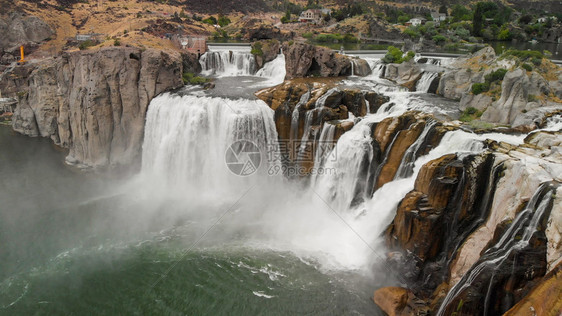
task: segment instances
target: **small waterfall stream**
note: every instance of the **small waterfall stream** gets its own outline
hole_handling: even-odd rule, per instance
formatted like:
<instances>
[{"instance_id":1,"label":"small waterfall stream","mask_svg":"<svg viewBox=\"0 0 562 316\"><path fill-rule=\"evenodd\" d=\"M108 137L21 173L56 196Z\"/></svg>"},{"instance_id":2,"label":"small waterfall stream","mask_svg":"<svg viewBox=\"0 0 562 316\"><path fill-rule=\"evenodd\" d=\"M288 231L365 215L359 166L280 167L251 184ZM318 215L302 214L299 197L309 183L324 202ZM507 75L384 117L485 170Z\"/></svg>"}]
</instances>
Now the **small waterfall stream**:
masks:
<instances>
[{"instance_id":1,"label":"small waterfall stream","mask_svg":"<svg viewBox=\"0 0 562 316\"><path fill-rule=\"evenodd\" d=\"M419 154L419 151L422 149L423 145L427 143L427 138L430 133L434 128L437 122L434 120L429 120L426 124L423 131L418 138L406 151L403 157L400 165L397 171L394 179L406 178L413 174L413 170L415 161Z\"/></svg>"},{"instance_id":2,"label":"small waterfall stream","mask_svg":"<svg viewBox=\"0 0 562 316\"><path fill-rule=\"evenodd\" d=\"M463 292L473 286L478 282L478 288L485 291L483 297L482 305L478 308L484 316L490 314L490 298L492 294L494 280L501 272L503 268L509 271L509 267L516 263L509 263L517 253L528 247L531 239L539 229L541 222L552 207L553 199L557 186L554 182L547 182L540 185L525 208L515 218L508 228L502 235L498 242L487 250L480 259L462 278L454 287L450 289L439 309L437 315L446 315L456 308L454 303ZM478 278L485 273L490 273L492 277L481 279Z\"/></svg>"},{"instance_id":3,"label":"small waterfall stream","mask_svg":"<svg viewBox=\"0 0 562 316\"><path fill-rule=\"evenodd\" d=\"M416 92L421 92L428 93L432 83L433 83L434 79L438 77L438 73L428 71L424 71L426 72L423 72L422 76L416 85Z\"/></svg>"}]
</instances>

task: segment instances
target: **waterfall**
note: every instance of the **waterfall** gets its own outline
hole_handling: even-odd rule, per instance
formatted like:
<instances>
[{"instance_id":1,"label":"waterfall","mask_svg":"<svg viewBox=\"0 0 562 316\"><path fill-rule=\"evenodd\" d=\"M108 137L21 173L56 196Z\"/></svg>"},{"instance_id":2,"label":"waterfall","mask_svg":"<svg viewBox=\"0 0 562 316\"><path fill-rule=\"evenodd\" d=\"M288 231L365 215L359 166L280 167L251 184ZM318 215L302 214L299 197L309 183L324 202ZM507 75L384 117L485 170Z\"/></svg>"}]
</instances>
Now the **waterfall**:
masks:
<instances>
[{"instance_id":1,"label":"waterfall","mask_svg":"<svg viewBox=\"0 0 562 316\"><path fill-rule=\"evenodd\" d=\"M438 73L433 72L425 71L420 79L417 83L416 86L416 90L417 92L421 92L428 93L432 83L434 80L438 75Z\"/></svg>"},{"instance_id":2,"label":"waterfall","mask_svg":"<svg viewBox=\"0 0 562 316\"><path fill-rule=\"evenodd\" d=\"M326 170L336 170L336 172L328 173L319 176L316 182L316 186L315 190L334 208L339 211L347 210L356 201L361 201L369 197L366 195L372 191L367 188L369 170L374 154L374 150L372 145L371 126L366 123L361 122L352 129L341 136L334 149L335 153L330 153L337 159L328 159L322 167Z\"/></svg>"},{"instance_id":3,"label":"waterfall","mask_svg":"<svg viewBox=\"0 0 562 316\"><path fill-rule=\"evenodd\" d=\"M296 140L298 137L299 122L300 112L301 107L307 103L309 101L311 93L312 92L308 91L306 93L302 95L299 101L296 105L292 113L291 120L290 140Z\"/></svg>"},{"instance_id":4,"label":"waterfall","mask_svg":"<svg viewBox=\"0 0 562 316\"><path fill-rule=\"evenodd\" d=\"M314 167L318 170L326 164L326 160L330 157L335 146L334 140L336 125L326 122L323 125L319 139L317 143L314 162ZM318 174L312 176L312 179L315 183L318 177Z\"/></svg>"},{"instance_id":5,"label":"waterfall","mask_svg":"<svg viewBox=\"0 0 562 316\"><path fill-rule=\"evenodd\" d=\"M367 62L368 63L371 70L371 74L367 77L374 78L381 78L384 74L385 65L381 60L380 58L370 58L366 57L368 58L364 58Z\"/></svg>"},{"instance_id":6,"label":"waterfall","mask_svg":"<svg viewBox=\"0 0 562 316\"><path fill-rule=\"evenodd\" d=\"M351 63L351 75L352 77L355 76L354 72L355 62L352 58Z\"/></svg>"},{"instance_id":7,"label":"waterfall","mask_svg":"<svg viewBox=\"0 0 562 316\"><path fill-rule=\"evenodd\" d=\"M332 95L338 91L339 91L338 88L333 88L329 90L325 93L325 94L318 98L315 105L315 108L319 108L325 106L325 103L328 98Z\"/></svg>"},{"instance_id":8,"label":"waterfall","mask_svg":"<svg viewBox=\"0 0 562 316\"><path fill-rule=\"evenodd\" d=\"M314 111L307 111L305 117L305 121L302 139L301 140L299 148L297 155L297 160L305 159L307 144L308 146L310 136L312 131L312 125L314 117Z\"/></svg>"},{"instance_id":9,"label":"waterfall","mask_svg":"<svg viewBox=\"0 0 562 316\"><path fill-rule=\"evenodd\" d=\"M380 63L376 63L372 68L372 72L371 76L373 77L380 78L384 75L385 65L386 64Z\"/></svg>"},{"instance_id":10,"label":"waterfall","mask_svg":"<svg viewBox=\"0 0 562 316\"><path fill-rule=\"evenodd\" d=\"M485 299L479 308L485 316L489 313L491 290L493 290L493 281L497 274L501 269L502 265L529 246L529 243L533 235L539 230L540 222L547 216L552 204L557 184L547 182L540 185L531 198L524 210L519 213L497 243L484 252L482 257L471 268L454 287L450 289L439 309L437 315L443 315L447 314L447 309L459 296L462 292L475 285L478 277L487 271L491 271L491 277L480 281L479 285L486 293ZM516 263L508 263L510 266Z\"/></svg>"},{"instance_id":11,"label":"waterfall","mask_svg":"<svg viewBox=\"0 0 562 316\"><path fill-rule=\"evenodd\" d=\"M285 61L285 57L283 53L281 53L272 61L265 64L261 69L257 71L256 76L266 78L268 78L268 84L275 85L281 84L284 80L286 75Z\"/></svg>"},{"instance_id":12,"label":"waterfall","mask_svg":"<svg viewBox=\"0 0 562 316\"><path fill-rule=\"evenodd\" d=\"M241 179L230 171L225 162L225 154L230 145L240 140L250 141L258 147L262 154L259 171L264 173L268 166L263 151L277 142L277 134L273 118L273 112L264 102L257 100L232 100L215 97L180 96L167 93L152 99L147 115L143 148L142 172L162 181L173 187L197 186L199 192L223 190L228 191L230 186L235 186Z\"/></svg>"},{"instance_id":13,"label":"waterfall","mask_svg":"<svg viewBox=\"0 0 562 316\"><path fill-rule=\"evenodd\" d=\"M420 135L417 139L405 152L400 165L397 171L394 179L406 178L413 174L414 163L419 154L420 151L427 142L428 135L430 135L430 133L434 128L436 124L436 120L428 120L425 125L424 129Z\"/></svg>"},{"instance_id":14,"label":"waterfall","mask_svg":"<svg viewBox=\"0 0 562 316\"><path fill-rule=\"evenodd\" d=\"M209 51L202 55L200 59L200 63L202 67L202 74L207 75L213 75L225 77L228 76L250 76L256 74L256 65L254 56L248 50L220 50L216 51Z\"/></svg>"}]
</instances>

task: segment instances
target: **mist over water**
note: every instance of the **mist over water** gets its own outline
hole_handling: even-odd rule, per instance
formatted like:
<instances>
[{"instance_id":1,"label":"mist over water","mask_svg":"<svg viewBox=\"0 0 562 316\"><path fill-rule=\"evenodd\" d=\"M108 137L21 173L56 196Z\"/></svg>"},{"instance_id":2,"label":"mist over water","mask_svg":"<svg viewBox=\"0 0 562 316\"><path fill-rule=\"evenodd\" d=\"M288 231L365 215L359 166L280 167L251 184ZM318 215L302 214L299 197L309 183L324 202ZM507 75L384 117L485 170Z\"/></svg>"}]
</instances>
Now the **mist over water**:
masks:
<instances>
[{"instance_id":1,"label":"mist over water","mask_svg":"<svg viewBox=\"0 0 562 316\"><path fill-rule=\"evenodd\" d=\"M378 312L368 295L376 281L356 271L341 270L342 264L337 262L331 267L323 265L314 255L314 243L328 244L314 235L315 227L336 224L335 220L311 221L321 211L305 210L296 188L291 190L276 178L245 179L232 189L231 197L217 190L204 195L195 186L165 185L146 171L126 181L77 172L62 163L64 155L46 140L28 138L11 134L9 127L0 126L0 142L3 149L1 176L12 181L2 181L0 216L0 259L3 264L0 274L0 314L27 314L37 312L61 314L76 313L165 313L171 311L186 313L267 313L275 314L298 313L330 314L334 311L345 313L373 314ZM292 252L292 246L303 244L300 250ZM246 196L236 203L248 187ZM207 235L194 245L208 229Z\"/></svg>"},{"instance_id":2,"label":"mist over water","mask_svg":"<svg viewBox=\"0 0 562 316\"><path fill-rule=\"evenodd\" d=\"M268 84L279 80L285 62L282 54L257 73L248 66L248 52L234 54L220 53L201 59L220 79L216 82L221 93L192 90L163 94L152 100L147 113L141 171L131 176L83 173L63 164L65 154L45 140L13 135L9 127L0 126L0 263L0 314L30 314L35 312L53 314L116 313L135 314L349 314L376 315L381 313L370 298L377 287L397 284L383 264L385 249L379 237L392 220L397 204L412 187L423 163L449 153L481 151L487 137L519 145L525 137L499 134L477 135L461 131L447 132L439 146L409 166L411 171L373 192L367 188L365 163L373 158L371 126L387 117L400 115L409 110L418 110L439 115L450 115L452 109L422 94L405 92L378 77L382 69L378 63L370 61L377 74L363 79L344 80L344 85L366 86L389 95L390 101L373 114L367 115L339 139L331 154L315 157L316 167L334 171L310 179L287 180L280 171L278 137L271 109L262 101L246 96L247 92L233 91L229 98L226 88L240 85L238 74L262 76ZM232 145L247 140L259 149L259 163L234 170L231 160L253 155ZM324 124L321 134L324 140L333 139L333 125Z\"/></svg>"}]
</instances>

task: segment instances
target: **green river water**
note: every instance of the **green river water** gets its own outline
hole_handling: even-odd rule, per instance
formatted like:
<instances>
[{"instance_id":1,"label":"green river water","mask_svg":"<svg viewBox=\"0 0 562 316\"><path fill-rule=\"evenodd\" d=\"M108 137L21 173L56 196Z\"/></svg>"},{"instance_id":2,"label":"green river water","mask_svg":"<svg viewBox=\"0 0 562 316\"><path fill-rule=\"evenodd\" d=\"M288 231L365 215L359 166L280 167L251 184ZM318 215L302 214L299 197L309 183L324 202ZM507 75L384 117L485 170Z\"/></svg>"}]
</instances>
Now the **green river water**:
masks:
<instances>
[{"instance_id":1,"label":"green river water","mask_svg":"<svg viewBox=\"0 0 562 316\"><path fill-rule=\"evenodd\" d=\"M289 251L277 251L245 242L243 234L220 238L215 233L226 228L222 223L213 229L192 249L193 244L217 219L214 212L207 212L202 203L186 204L170 199L146 196L130 198L128 180L76 171L63 163L65 154L46 139L30 138L13 133L10 127L0 125L0 315L381 315L371 298L374 289L386 282L356 271L336 271L323 269L311 258L302 258Z\"/></svg>"}]
</instances>

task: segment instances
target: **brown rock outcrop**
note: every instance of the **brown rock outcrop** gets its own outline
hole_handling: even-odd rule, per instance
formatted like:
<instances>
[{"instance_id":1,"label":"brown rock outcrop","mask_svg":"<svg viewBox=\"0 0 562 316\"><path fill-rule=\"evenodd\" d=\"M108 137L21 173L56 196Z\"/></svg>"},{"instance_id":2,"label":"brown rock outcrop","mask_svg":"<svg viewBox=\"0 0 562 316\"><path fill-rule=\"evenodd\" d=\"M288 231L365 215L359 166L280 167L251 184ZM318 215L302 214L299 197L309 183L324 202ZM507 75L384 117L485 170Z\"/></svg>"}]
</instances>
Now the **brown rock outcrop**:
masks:
<instances>
[{"instance_id":1,"label":"brown rock outcrop","mask_svg":"<svg viewBox=\"0 0 562 316\"><path fill-rule=\"evenodd\" d=\"M296 78L298 79L287 80L282 84L272 88L268 88L257 92L256 96L268 104L274 111L274 117L280 143L284 144L280 149L283 156L288 164L294 164L305 169L305 175L313 165L313 159L303 159L298 156L299 151L307 153L310 157L314 157L316 147L315 143L321 134L324 123L329 123L335 126L334 137L331 141L337 141L341 135L351 129L355 123L351 121L341 121L348 119L351 113L356 117L361 117L374 112L384 103L388 102L388 97L372 92L367 92L354 89L339 89L336 85L336 81L328 78L316 79Z\"/></svg>"},{"instance_id":2,"label":"brown rock outcrop","mask_svg":"<svg viewBox=\"0 0 562 316\"><path fill-rule=\"evenodd\" d=\"M284 43L283 48L286 60L286 79L311 76L332 77L342 76L351 74L351 61L349 57L333 52L331 49L302 43L297 43L290 45Z\"/></svg>"},{"instance_id":3,"label":"brown rock outcrop","mask_svg":"<svg viewBox=\"0 0 562 316\"><path fill-rule=\"evenodd\" d=\"M504 316L513 316L526 315L533 316L537 315L552 316L557 316L562 314L562 300L560 299L562 296L562 264L559 265L543 278L543 279L536 287L532 289L530 293L504 314Z\"/></svg>"},{"instance_id":4,"label":"brown rock outcrop","mask_svg":"<svg viewBox=\"0 0 562 316\"><path fill-rule=\"evenodd\" d=\"M401 249L407 253L406 259L409 263L407 267L411 284L421 293L428 295L440 284L446 279L448 267L446 263L454 256L456 250L465 238L486 218L489 192L494 190L493 183L489 183L493 159L491 154L470 155L461 159L454 154L445 156L429 162L422 167L416 180L414 190L407 194L398 207L396 216L386 233L386 241L391 249Z\"/></svg>"},{"instance_id":5,"label":"brown rock outcrop","mask_svg":"<svg viewBox=\"0 0 562 316\"><path fill-rule=\"evenodd\" d=\"M252 43L252 47L253 51L258 53L254 55L257 67L260 69L264 66L264 64L271 61L275 59L279 53L281 45L279 41L275 39L268 40L263 40L256 42Z\"/></svg>"},{"instance_id":6,"label":"brown rock outcrop","mask_svg":"<svg viewBox=\"0 0 562 316\"><path fill-rule=\"evenodd\" d=\"M138 162L143 136L145 115L149 103L153 97L167 90L182 86L182 59L180 55L151 49L144 51L134 48L110 48L91 51L70 53L55 59L48 59L36 64L24 67L32 67L24 85L18 87L19 102L14 114L13 129L28 136L50 137L56 144L70 149L66 161L70 163L94 167L126 165Z\"/></svg>"},{"instance_id":7,"label":"brown rock outcrop","mask_svg":"<svg viewBox=\"0 0 562 316\"><path fill-rule=\"evenodd\" d=\"M373 299L376 304L389 316L398 316L415 315L412 309L409 305L413 295L410 291L404 288L398 287L385 287L375 291Z\"/></svg>"}]
</instances>

